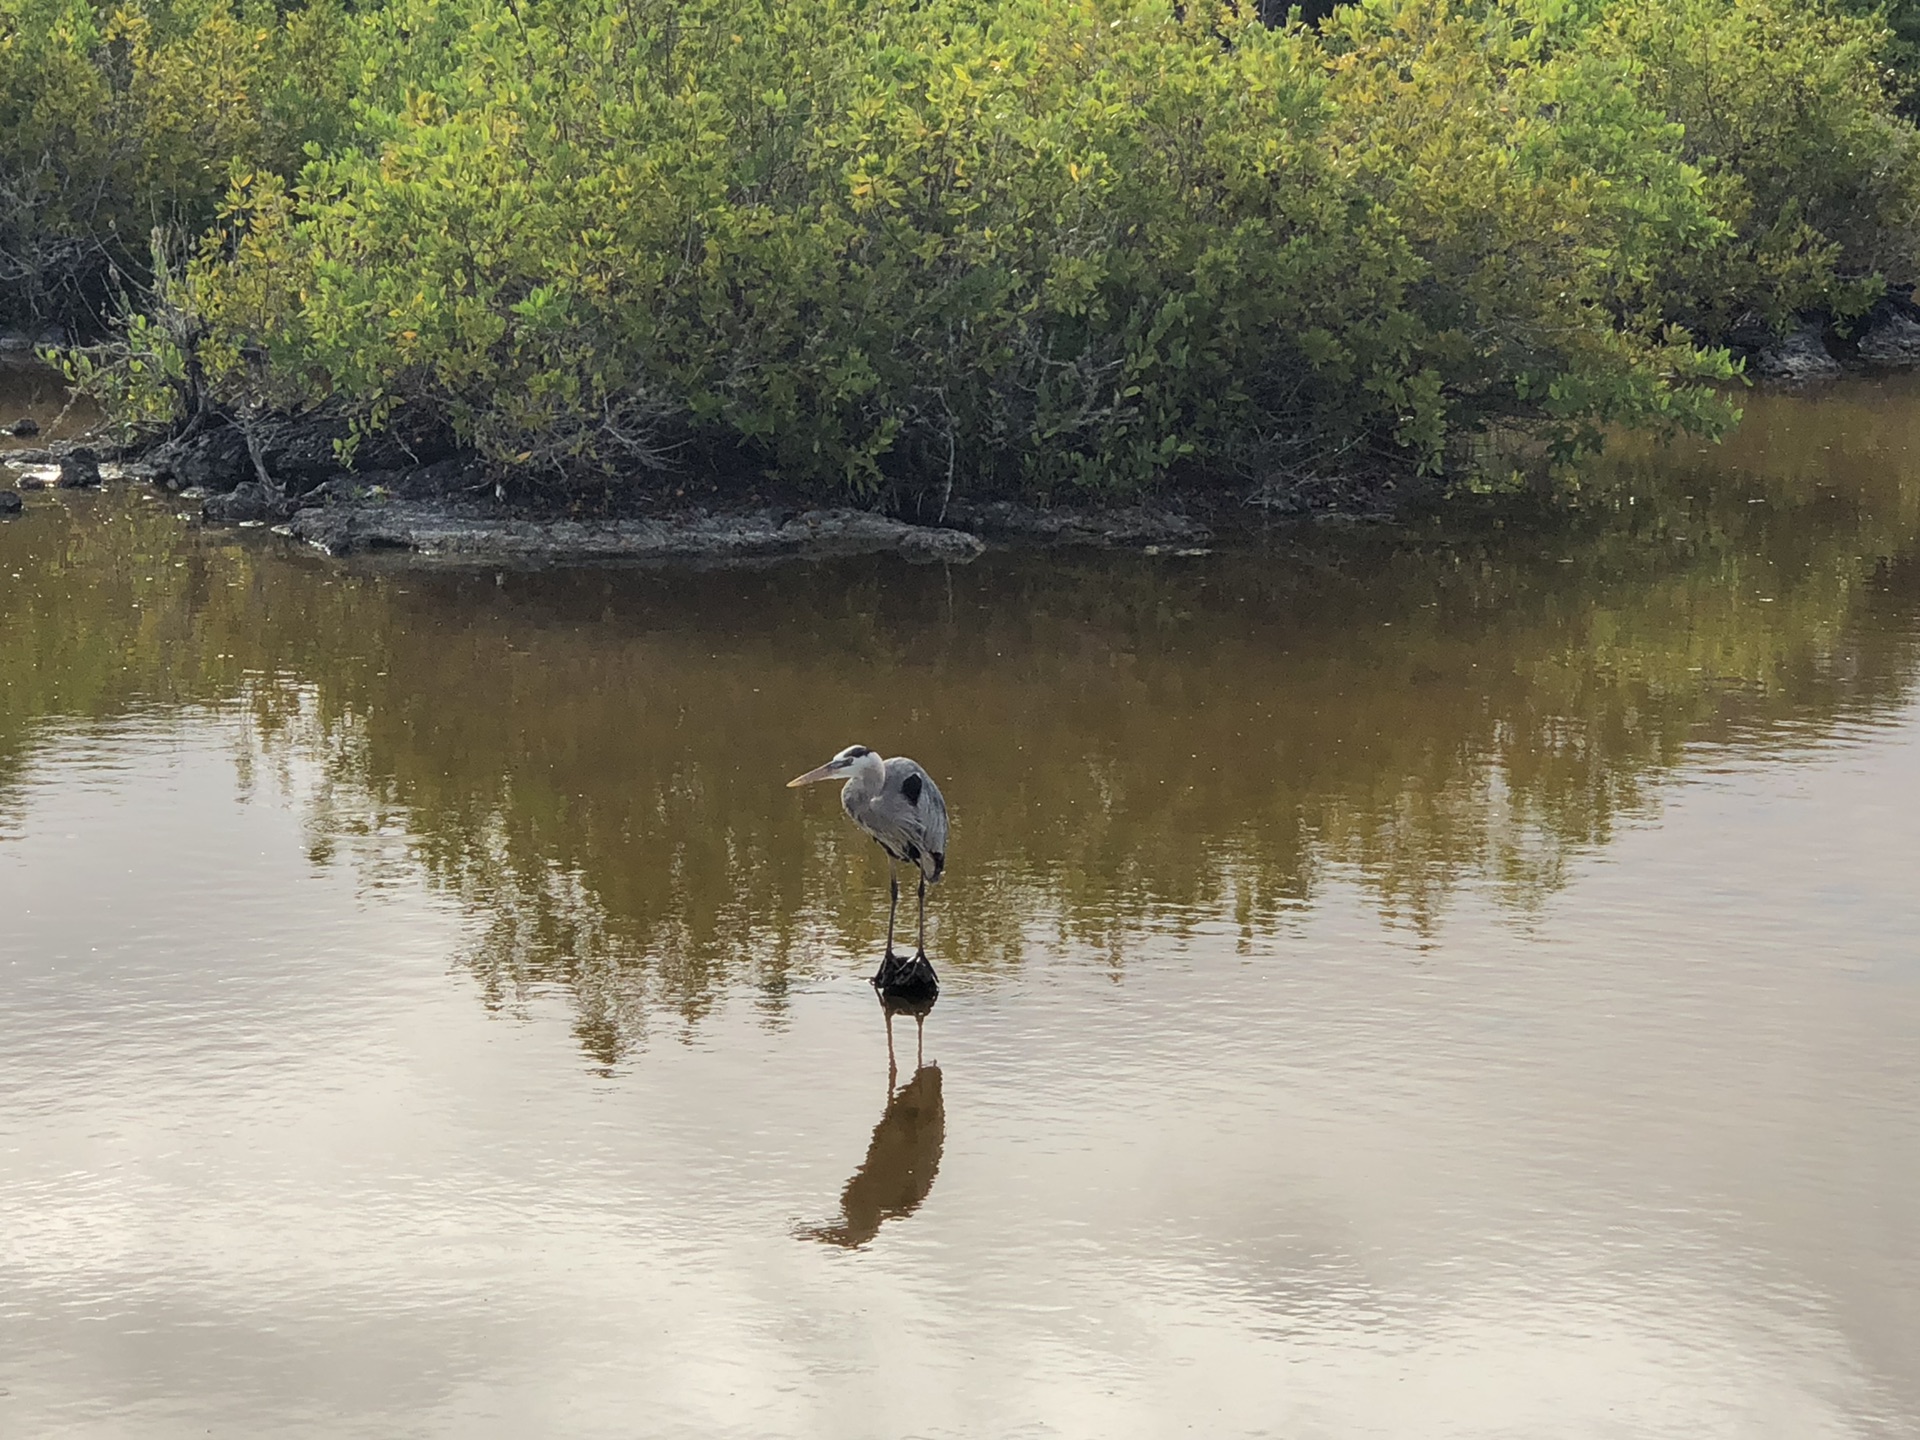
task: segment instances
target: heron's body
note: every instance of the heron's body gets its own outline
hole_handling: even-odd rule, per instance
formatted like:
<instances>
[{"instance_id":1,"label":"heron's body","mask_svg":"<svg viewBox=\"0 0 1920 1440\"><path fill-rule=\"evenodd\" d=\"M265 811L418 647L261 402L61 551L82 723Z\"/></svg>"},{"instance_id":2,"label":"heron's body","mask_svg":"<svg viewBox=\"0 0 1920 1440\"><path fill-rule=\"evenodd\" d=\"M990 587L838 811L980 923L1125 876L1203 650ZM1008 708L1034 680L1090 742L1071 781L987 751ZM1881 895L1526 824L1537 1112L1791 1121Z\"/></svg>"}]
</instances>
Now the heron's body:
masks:
<instances>
[{"instance_id":1,"label":"heron's body","mask_svg":"<svg viewBox=\"0 0 1920 1440\"><path fill-rule=\"evenodd\" d=\"M842 790L842 805L851 820L877 842L894 861L916 865L928 884L937 884L943 875L947 837L947 815L944 800L936 784L917 762L900 756L882 762L869 751Z\"/></svg>"},{"instance_id":2,"label":"heron's body","mask_svg":"<svg viewBox=\"0 0 1920 1440\"><path fill-rule=\"evenodd\" d=\"M872 983L886 998L909 999L937 995L937 979L924 951L925 890L944 876L949 821L944 798L931 776L916 762L903 756L884 760L868 747L852 746L818 769L789 782L793 786L846 777L841 802L849 818L888 854L891 874L891 903L886 956ZM892 940L898 900L898 864L912 864L919 872L919 947L910 961L894 954Z\"/></svg>"}]
</instances>

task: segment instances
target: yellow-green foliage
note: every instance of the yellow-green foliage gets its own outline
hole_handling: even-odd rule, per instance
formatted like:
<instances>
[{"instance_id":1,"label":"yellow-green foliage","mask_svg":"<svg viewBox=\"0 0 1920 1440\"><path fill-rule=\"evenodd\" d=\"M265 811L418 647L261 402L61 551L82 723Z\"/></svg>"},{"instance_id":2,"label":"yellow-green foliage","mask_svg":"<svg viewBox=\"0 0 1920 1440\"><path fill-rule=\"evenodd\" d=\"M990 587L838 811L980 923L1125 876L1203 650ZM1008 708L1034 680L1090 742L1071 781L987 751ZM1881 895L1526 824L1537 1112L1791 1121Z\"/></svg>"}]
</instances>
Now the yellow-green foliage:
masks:
<instances>
[{"instance_id":1,"label":"yellow-green foliage","mask_svg":"<svg viewBox=\"0 0 1920 1440\"><path fill-rule=\"evenodd\" d=\"M1621 65L1586 51L1542 45L1538 28L1511 11L1473 17L1441 0L1396 0L1339 9L1324 27L1338 140L1364 190L1420 260L1420 277L1402 303L1417 317L1423 366L1411 381L1446 398L1429 416L1426 441L1502 418L1547 419L1563 445L1592 442L1603 423L1673 420L1711 428L1715 406L1703 392L1672 387L1673 378L1716 376L1722 362L1671 330L1647 281L1673 254L1716 243L1726 226L1703 199L1699 174L1677 155L1679 132L1634 95Z\"/></svg>"},{"instance_id":2,"label":"yellow-green foliage","mask_svg":"<svg viewBox=\"0 0 1920 1440\"><path fill-rule=\"evenodd\" d=\"M1491 0L1374 0L1340 9L1319 29L1267 29L1231 6L1123 0L394 0L347 15L325 3L246 21L228 0L195 0L201 11L118 11L96 30L154 35L122 84L109 44L41 38L72 72L57 84L8 71L7 97L84 95L139 145L109 188L155 219L160 201L204 239L122 365L104 380L126 406L155 414L197 393L228 407L340 403L374 427L400 405L442 416L503 465L646 467L669 446L739 452L803 483L936 496L991 487L1137 489L1180 467L1252 473L1373 453L1436 470L1488 428L1520 427L1564 455L1615 423L1718 427L1728 412L1698 381L1728 373L1716 343L1750 313L1777 324L1809 306L1857 313L1883 277L1905 275L1919 162L1878 69L1881 31L1805 0ZM222 105L195 108L172 77L200 55Z\"/></svg>"},{"instance_id":3,"label":"yellow-green foliage","mask_svg":"<svg viewBox=\"0 0 1920 1440\"><path fill-rule=\"evenodd\" d=\"M1889 40L1879 20L1843 13L1820 0L1622 0L1607 7L1587 43L1628 66L1639 93L1682 126L1681 153L1702 170L1709 197L1730 228L1720 244L1678 251L1669 261L1670 302L1676 317L1705 333L1722 334L1747 319L1777 329L1797 311L1826 308L1843 317L1863 312L1887 282L1910 288L1920 275L1920 135L1898 112L1881 58Z\"/></svg>"},{"instance_id":4,"label":"yellow-green foliage","mask_svg":"<svg viewBox=\"0 0 1920 1440\"><path fill-rule=\"evenodd\" d=\"M188 0L175 4L91 4L84 0L0 0L0 314L0 324L99 313L106 283L116 271L143 277L155 227L192 234L210 222L235 163L293 168L310 139L338 138L347 127L344 20L332 0L283 16L270 4Z\"/></svg>"}]
</instances>

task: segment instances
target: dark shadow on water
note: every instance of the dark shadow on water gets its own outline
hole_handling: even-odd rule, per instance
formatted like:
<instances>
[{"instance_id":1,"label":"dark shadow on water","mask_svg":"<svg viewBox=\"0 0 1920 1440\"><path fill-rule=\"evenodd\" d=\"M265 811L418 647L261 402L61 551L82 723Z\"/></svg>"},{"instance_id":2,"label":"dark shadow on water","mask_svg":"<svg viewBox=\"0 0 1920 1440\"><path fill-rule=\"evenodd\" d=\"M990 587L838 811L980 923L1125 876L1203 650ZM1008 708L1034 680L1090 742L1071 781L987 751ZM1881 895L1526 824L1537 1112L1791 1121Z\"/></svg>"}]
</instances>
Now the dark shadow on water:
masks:
<instances>
[{"instance_id":1,"label":"dark shadow on water","mask_svg":"<svg viewBox=\"0 0 1920 1440\"><path fill-rule=\"evenodd\" d=\"M858 1248L873 1240L886 1220L903 1218L915 1212L929 1194L938 1170L944 1144L945 1122L941 1071L937 1064L920 1064L906 1084L894 1089L890 1053L889 1096L884 1113L874 1129L864 1160L842 1190L840 1218L823 1225L805 1228L799 1232L803 1237L845 1248Z\"/></svg>"}]
</instances>

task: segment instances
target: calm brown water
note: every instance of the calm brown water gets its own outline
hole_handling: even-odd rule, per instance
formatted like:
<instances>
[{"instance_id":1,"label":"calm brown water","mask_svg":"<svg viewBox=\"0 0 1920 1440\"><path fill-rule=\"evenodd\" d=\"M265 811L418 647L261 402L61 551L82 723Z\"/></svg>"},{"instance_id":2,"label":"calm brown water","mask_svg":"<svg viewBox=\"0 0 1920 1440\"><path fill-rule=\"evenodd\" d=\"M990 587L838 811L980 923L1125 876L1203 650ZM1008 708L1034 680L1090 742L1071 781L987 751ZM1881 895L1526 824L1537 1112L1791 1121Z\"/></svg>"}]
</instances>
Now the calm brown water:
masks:
<instances>
[{"instance_id":1,"label":"calm brown water","mask_svg":"<svg viewBox=\"0 0 1920 1440\"><path fill-rule=\"evenodd\" d=\"M0 542L0 1435L55 1436L1489 1437L1913 1437L1920 1419L1920 387L1756 400L1737 440L1596 470L1594 511L1567 532L1414 543L1367 535L1200 558L998 556L952 571L871 561L737 573L346 570L257 536L204 536L143 495L36 496ZM919 758L941 779L956 820L930 946L946 981L919 1067L903 1020L895 1087L869 974L885 923L885 867L825 793L782 784L855 740Z\"/></svg>"},{"instance_id":2,"label":"calm brown water","mask_svg":"<svg viewBox=\"0 0 1920 1440\"><path fill-rule=\"evenodd\" d=\"M57 372L33 361L30 356L0 353L0 458L15 450L42 447L52 440L68 438L82 433L98 420L99 411L88 402L69 404L69 393ZM20 420L31 420L39 429L34 435L15 438L10 430ZM0 483L11 484L11 477L0 476Z\"/></svg>"}]
</instances>

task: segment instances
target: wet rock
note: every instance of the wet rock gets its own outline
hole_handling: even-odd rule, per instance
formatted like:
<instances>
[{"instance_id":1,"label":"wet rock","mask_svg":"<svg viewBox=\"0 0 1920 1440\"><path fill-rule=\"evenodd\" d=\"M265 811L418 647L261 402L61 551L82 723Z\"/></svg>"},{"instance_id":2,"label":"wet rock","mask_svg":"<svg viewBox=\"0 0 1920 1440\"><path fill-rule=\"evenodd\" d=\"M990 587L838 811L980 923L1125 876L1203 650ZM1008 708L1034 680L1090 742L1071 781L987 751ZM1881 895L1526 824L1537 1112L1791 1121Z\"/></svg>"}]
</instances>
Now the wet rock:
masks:
<instances>
[{"instance_id":1,"label":"wet rock","mask_svg":"<svg viewBox=\"0 0 1920 1440\"><path fill-rule=\"evenodd\" d=\"M740 525L736 536L714 535L722 544L749 552L803 551L816 554L849 554L898 550L914 561L972 560L986 548L977 536L953 529L913 525L867 511L835 508L807 511L777 525L771 535L763 537L753 525ZM724 532L728 517L715 517ZM715 531L710 524L701 531L702 537Z\"/></svg>"},{"instance_id":2,"label":"wet rock","mask_svg":"<svg viewBox=\"0 0 1920 1440\"><path fill-rule=\"evenodd\" d=\"M1841 366L1826 349L1819 324L1807 324L1757 353L1752 362L1753 373L1763 379L1793 384L1833 378L1841 373Z\"/></svg>"},{"instance_id":3,"label":"wet rock","mask_svg":"<svg viewBox=\"0 0 1920 1440\"><path fill-rule=\"evenodd\" d=\"M6 428L6 433L16 438L27 438L39 434L41 428L38 422L29 415L18 419Z\"/></svg>"},{"instance_id":4,"label":"wet rock","mask_svg":"<svg viewBox=\"0 0 1920 1440\"><path fill-rule=\"evenodd\" d=\"M289 537L303 541L329 555L342 556L363 548L357 511L345 506L337 508L325 507L301 511L281 528Z\"/></svg>"},{"instance_id":5,"label":"wet rock","mask_svg":"<svg viewBox=\"0 0 1920 1440\"><path fill-rule=\"evenodd\" d=\"M60 471L56 464L38 464L21 467L15 461L11 467L18 470L17 489L28 490L51 489L59 484Z\"/></svg>"},{"instance_id":6,"label":"wet rock","mask_svg":"<svg viewBox=\"0 0 1920 1440\"><path fill-rule=\"evenodd\" d=\"M1180 511L1141 506L1099 511L1042 508L1018 502L1001 501L950 507L950 519L989 536L1049 544L1103 548L1204 547L1213 537L1210 528Z\"/></svg>"},{"instance_id":7,"label":"wet rock","mask_svg":"<svg viewBox=\"0 0 1920 1440\"><path fill-rule=\"evenodd\" d=\"M16 515L22 512L24 505L20 496L16 491L0 490L0 517Z\"/></svg>"},{"instance_id":8,"label":"wet rock","mask_svg":"<svg viewBox=\"0 0 1920 1440\"><path fill-rule=\"evenodd\" d=\"M1867 365L1882 368L1909 368L1920 364L1920 324L1902 313L1889 313L1876 321L1861 338L1857 350L1858 358Z\"/></svg>"},{"instance_id":9,"label":"wet rock","mask_svg":"<svg viewBox=\"0 0 1920 1440\"><path fill-rule=\"evenodd\" d=\"M348 503L302 509L287 522L293 536L334 555L391 547L443 558L566 560L692 560L733 563L800 555L819 556L893 552L918 561L971 560L985 548L978 537L958 531L912 525L868 512L840 508L790 515L776 510L730 515L699 514L675 520L625 519L599 521L512 518L481 505L396 500L385 503Z\"/></svg>"},{"instance_id":10,"label":"wet rock","mask_svg":"<svg viewBox=\"0 0 1920 1440\"><path fill-rule=\"evenodd\" d=\"M92 449L82 447L75 449L61 456L58 461L58 477L57 484L59 488L90 488L100 486L102 478L98 457Z\"/></svg>"},{"instance_id":11,"label":"wet rock","mask_svg":"<svg viewBox=\"0 0 1920 1440\"><path fill-rule=\"evenodd\" d=\"M59 347L67 344L68 338L65 330L57 326L49 326L36 335L17 329L0 330L0 358L10 359L28 357L38 347Z\"/></svg>"},{"instance_id":12,"label":"wet rock","mask_svg":"<svg viewBox=\"0 0 1920 1440\"><path fill-rule=\"evenodd\" d=\"M929 527L909 527L909 532L901 537L897 545L899 552L908 560L915 563L968 562L978 557L987 548L978 536L957 529Z\"/></svg>"},{"instance_id":13,"label":"wet rock","mask_svg":"<svg viewBox=\"0 0 1920 1440\"><path fill-rule=\"evenodd\" d=\"M231 524L266 524L283 520L291 508L287 500L270 494L256 481L246 481L226 492L207 496L202 505L202 518L209 522Z\"/></svg>"}]
</instances>

